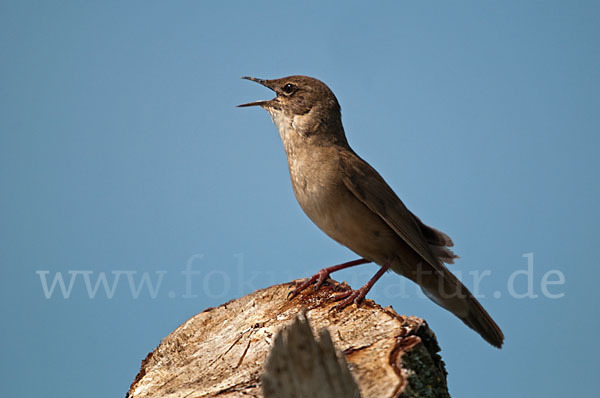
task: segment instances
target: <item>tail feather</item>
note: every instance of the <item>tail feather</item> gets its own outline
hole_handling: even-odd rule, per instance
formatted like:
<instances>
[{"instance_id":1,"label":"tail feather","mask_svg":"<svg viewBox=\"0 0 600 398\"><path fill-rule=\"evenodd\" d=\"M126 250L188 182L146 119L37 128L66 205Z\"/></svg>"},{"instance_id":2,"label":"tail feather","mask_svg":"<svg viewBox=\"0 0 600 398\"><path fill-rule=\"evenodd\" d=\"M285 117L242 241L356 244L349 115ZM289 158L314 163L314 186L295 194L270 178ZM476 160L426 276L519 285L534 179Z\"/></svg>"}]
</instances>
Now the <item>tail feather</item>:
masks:
<instances>
[{"instance_id":1,"label":"tail feather","mask_svg":"<svg viewBox=\"0 0 600 398\"><path fill-rule=\"evenodd\" d=\"M425 294L437 304L451 312L460 319L468 326L479 334L489 343L498 348L502 347L504 336L500 328L478 301L464 285L449 271L442 264L443 272L435 271L431 273L427 273L425 278L418 282Z\"/></svg>"},{"instance_id":2,"label":"tail feather","mask_svg":"<svg viewBox=\"0 0 600 398\"><path fill-rule=\"evenodd\" d=\"M499 327L476 299L472 296L470 296L469 302L470 310L467 316L461 319L466 325L477 332L490 344L498 348L502 347L504 339L504 335Z\"/></svg>"},{"instance_id":3,"label":"tail feather","mask_svg":"<svg viewBox=\"0 0 600 398\"><path fill-rule=\"evenodd\" d=\"M459 256L455 254L452 250L446 247L442 246L436 246L430 245L430 248L435 256L442 262L449 264L454 264L454 259L460 258L459 257Z\"/></svg>"},{"instance_id":4,"label":"tail feather","mask_svg":"<svg viewBox=\"0 0 600 398\"><path fill-rule=\"evenodd\" d=\"M472 294L442 263L452 264L458 256L450 249L454 244L448 235L423 223L420 219L412 214L432 253L440 262L438 267L432 267L421 275L417 272L413 275L406 275L420 285L425 294L440 306L451 312L460 319L468 326L479 334L488 342L499 349L503 345L504 336L500 328Z\"/></svg>"},{"instance_id":5,"label":"tail feather","mask_svg":"<svg viewBox=\"0 0 600 398\"><path fill-rule=\"evenodd\" d=\"M451 238L446 234L436 229L425 224L417 217L413 213L414 218L430 248L433 254L443 263L452 264L454 263L454 259L459 258L449 247L452 247L454 244Z\"/></svg>"},{"instance_id":6,"label":"tail feather","mask_svg":"<svg viewBox=\"0 0 600 398\"><path fill-rule=\"evenodd\" d=\"M423 223L418 217L411 213L415 219L424 237L429 244L435 246L446 246L450 247L454 246L452 239L445 233L439 230L429 226Z\"/></svg>"}]
</instances>

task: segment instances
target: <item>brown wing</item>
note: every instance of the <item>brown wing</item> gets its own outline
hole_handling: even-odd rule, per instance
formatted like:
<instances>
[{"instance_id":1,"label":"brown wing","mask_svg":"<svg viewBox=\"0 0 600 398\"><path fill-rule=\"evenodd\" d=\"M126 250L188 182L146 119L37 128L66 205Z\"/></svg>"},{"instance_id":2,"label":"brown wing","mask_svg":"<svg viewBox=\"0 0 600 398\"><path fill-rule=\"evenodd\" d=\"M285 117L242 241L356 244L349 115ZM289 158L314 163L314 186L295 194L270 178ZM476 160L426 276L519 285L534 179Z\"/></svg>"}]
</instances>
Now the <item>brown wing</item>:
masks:
<instances>
[{"instance_id":1,"label":"brown wing","mask_svg":"<svg viewBox=\"0 0 600 398\"><path fill-rule=\"evenodd\" d=\"M344 184L350 191L370 209L381 217L422 259L436 270L443 272L441 263L432 252L428 242L420 227L420 221L410 212L399 198L375 169L353 152L340 151L341 164Z\"/></svg>"},{"instance_id":2,"label":"brown wing","mask_svg":"<svg viewBox=\"0 0 600 398\"><path fill-rule=\"evenodd\" d=\"M481 305L462 283L442 264L440 260L451 262L456 256L444 246L451 246L452 242L449 237L441 232L426 226L412 214L378 173L367 163L355 154L350 152L341 151L339 155L343 172L343 182L348 189L371 210L376 213L436 272L428 278L423 279L419 284L429 297L438 304L450 311L494 346L501 347L504 337L500 329ZM455 292L451 296L440 293L440 281L444 284L444 292ZM433 248L443 249L444 253L434 253L430 244L433 244Z\"/></svg>"}]
</instances>

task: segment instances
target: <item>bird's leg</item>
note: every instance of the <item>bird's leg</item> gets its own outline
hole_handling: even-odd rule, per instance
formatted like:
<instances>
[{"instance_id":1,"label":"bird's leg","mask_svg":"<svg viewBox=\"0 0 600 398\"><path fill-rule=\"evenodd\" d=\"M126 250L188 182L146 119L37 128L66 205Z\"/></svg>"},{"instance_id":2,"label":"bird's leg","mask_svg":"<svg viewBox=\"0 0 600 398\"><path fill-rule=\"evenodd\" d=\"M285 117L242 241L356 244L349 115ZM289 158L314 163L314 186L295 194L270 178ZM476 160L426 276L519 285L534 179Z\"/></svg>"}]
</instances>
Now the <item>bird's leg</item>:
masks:
<instances>
[{"instance_id":1,"label":"bird's leg","mask_svg":"<svg viewBox=\"0 0 600 398\"><path fill-rule=\"evenodd\" d=\"M389 265L385 264L377 272L366 284L357 290L349 290L345 292L334 295L332 298L333 301L344 299L343 301L332 308L332 310L340 310L346 307L354 302L358 305L360 301L364 299L366 295L381 276L389 269Z\"/></svg>"},{"instance_id":2,"label":"bird's leg","mask_svg":"<svg viewBox=\"0 0 600 398\"><path fill-rule=\"evenodd\" d=\"M303 290L316 281L314 288L315 292L326 281L330 274L336 271L362 264L369 263L370 261L362 258L355 260L321 269L320 271L311 277L306 279L295 287L295 289L288 294L288 298L292 298L294 297Z\"/></svg>"}]
</instances>

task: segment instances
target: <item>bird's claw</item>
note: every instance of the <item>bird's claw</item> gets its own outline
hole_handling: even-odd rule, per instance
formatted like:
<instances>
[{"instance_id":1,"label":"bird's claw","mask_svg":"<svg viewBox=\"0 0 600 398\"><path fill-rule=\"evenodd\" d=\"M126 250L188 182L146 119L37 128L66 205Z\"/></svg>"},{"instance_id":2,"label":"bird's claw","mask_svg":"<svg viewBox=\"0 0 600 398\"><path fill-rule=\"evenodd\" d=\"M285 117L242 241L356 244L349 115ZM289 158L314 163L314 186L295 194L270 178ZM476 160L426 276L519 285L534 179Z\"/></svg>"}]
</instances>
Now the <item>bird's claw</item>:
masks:
<instances>
[{"instance_id":1,"label":"bird's claw","mask_svg":"<svg viewBox=\"0 0 600 398\"><path fill-rule=\"evenodd\" d=\"M343 301L336 305L331 308L330 311L336 311L341 310L354 303L358 306L365 297L367 292L361 288L357 290L350 290L340 293L331 296L331 301L338 301L343 299Z\"/></svg>"},{"instance_id":2,"label":"bird's claw","mask_svg":"<svg viewBox=\"0 0 600 398\"><path fill-rule=\"evenodd\" d=\"M301 282L296 284L296 288L288 293L287 298L290 299L294 297L304 290L309 286L316 281L314 288L314 291L317 291L326 281L329 278L330 272L325 269L322 269L316 274L306 279Z\"/></svg>"}]
</instances>

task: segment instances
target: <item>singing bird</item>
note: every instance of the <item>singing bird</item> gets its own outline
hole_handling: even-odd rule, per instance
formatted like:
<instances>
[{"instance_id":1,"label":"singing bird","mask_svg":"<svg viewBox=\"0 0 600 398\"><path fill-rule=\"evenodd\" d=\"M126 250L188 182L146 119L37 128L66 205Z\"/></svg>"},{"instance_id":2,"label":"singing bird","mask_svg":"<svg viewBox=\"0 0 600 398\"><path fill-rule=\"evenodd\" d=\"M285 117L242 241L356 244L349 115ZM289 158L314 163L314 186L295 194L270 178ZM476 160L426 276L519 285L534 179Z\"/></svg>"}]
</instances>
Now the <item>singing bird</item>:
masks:
<instances>
[{"instance_id":1,"label":"singing bird","mask_svg":"<svg viewBox=\"0 0 600 398\"><path fill-rule=\"evenodd\" d=\"M330 237L359 255L361 259L325 268L296 286L291 297L315 282L315 290L322 285L332 272L372 261L382 267L362 288L336 295L335 300L343 299L336 308L341 309L354 302L358 305L373 285L387 270L391 270L417 283L426 295L439 305L452 313L494 346L500 348L504 339L502 331L472 294L443 264L452 263L457 256L449 249L454 244L448 235L425 224L408 209L376 170L354 152L347 141L341 119L341 108L333 92L322 81L309 77L299 75L270 80L247 77L243 78L263 85L276 93L276 98L243 104L238 107L260 106L268 112L279 131L287 157L292 186L298 203L309 218Z\"/></svg>"}]
</instances>

